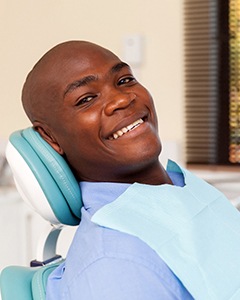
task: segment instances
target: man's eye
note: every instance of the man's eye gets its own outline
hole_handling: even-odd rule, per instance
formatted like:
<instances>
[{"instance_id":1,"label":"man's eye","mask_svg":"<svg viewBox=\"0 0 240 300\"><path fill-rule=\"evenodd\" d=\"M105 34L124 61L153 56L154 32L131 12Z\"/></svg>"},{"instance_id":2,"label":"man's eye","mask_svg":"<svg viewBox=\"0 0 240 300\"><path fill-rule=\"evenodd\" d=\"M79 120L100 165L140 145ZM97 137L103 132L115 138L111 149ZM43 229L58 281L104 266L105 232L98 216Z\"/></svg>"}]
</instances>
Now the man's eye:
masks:
<instances>
[{"instance_id":1,"label":"man's eye","mask_svg":"<svg viewBox=\"0 0 240 300\"><path fill-rule=\"evenodd\" d=\"M89 102L94 98L97 96L87 96L83 98L81 98L79 99L76 104L77 106L82 105Z\"/></svg>"},{"instance_id":2,"label":"man's eye","mask_svg":"<svg viewBox=\"0 0 240 300\"><path fill-rule=\"evenodd\" d=\"M136 81L134 77L130 76L129 77L121 78L123 79L119 80L117 85L119 86L123 84L127 84L131 82L135 82Z\"/></svg>"}]
</instances>

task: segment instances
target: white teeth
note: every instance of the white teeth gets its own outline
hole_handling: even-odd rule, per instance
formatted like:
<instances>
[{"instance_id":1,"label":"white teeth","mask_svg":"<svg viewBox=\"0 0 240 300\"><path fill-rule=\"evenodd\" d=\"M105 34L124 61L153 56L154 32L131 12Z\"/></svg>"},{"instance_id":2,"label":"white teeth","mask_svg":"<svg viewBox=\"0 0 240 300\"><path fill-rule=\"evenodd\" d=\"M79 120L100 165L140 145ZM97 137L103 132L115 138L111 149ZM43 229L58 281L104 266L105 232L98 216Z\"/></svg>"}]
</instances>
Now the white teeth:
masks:
<instances>
[{"instance_id":1,"label":"white teeth","mask_svg":"<svg viewBox=\"0 0 240 300\"><path fill-rule=\"evenodd\" d=\"M137 127L144 122L143 119L138 119L138 120L127 126L122 128L123 129L119 130L116 132L110 137L109 138L110 140L119 138L120 137L129 131L132 130Z\"/></svg>"}]
</instances>

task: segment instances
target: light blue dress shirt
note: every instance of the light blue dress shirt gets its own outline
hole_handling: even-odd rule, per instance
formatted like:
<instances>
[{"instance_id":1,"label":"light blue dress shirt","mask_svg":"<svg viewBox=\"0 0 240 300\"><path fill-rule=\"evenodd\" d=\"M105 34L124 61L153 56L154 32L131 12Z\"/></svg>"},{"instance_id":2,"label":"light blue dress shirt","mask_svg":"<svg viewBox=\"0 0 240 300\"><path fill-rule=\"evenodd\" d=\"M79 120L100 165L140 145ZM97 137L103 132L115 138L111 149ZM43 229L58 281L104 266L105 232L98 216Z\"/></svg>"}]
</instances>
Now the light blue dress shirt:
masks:
<instances>
[{"instance_id":1,"label":"light blue dress shirt","mask_svg":"<svg viewBox=\"0 0 240 300\"><path fill-rule=\"evenodd\" d=\"M47 300L161 300L191 300L193 299L180 281L157 254L155 251L137 237L99 226L91 222L91 218L94 213L103 206L113 201L125 191L130 184L103 183L98 183L80 182L84 206L82 209L82 219L68 253L65 263L59 266L49 277L47 289ZM174 184L180 186L184 185L182 176L178 173L171 173L170 176Z\"/></svg>"}]
</instances>

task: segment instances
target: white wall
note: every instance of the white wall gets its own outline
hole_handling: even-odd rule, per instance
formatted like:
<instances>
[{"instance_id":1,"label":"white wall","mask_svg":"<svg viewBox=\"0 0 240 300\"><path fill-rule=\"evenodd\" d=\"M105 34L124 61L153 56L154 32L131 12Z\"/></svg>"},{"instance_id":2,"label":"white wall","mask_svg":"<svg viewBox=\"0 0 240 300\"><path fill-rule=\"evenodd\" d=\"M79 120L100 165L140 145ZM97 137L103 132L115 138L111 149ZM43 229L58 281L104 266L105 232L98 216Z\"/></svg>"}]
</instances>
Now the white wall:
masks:
<instances>
[{"instance_id":1,"label":"white wall","mask_svg":"<svg viewBox=\"0 0 240 300\"><path fill-rule=\"evenodd\" d=\"M139 73L140 80L150 91L154 97L159 118L160 136L165 140L176 140L182 142L184 138L183 79L183 0L131 0L125 1L99 0L38 0L0 0L0 80L1 84L0 93L0 137L7 138L11 131L30 125L22 110L20 100L21 88L27 74L33 65L49 48L62 41L72 39L86 39L100 44L110 49L121 57L123 53L122 46L122 40L125 35L139 33L144 37L145 42L143 63Z\"/></svg>"}]
</instances>

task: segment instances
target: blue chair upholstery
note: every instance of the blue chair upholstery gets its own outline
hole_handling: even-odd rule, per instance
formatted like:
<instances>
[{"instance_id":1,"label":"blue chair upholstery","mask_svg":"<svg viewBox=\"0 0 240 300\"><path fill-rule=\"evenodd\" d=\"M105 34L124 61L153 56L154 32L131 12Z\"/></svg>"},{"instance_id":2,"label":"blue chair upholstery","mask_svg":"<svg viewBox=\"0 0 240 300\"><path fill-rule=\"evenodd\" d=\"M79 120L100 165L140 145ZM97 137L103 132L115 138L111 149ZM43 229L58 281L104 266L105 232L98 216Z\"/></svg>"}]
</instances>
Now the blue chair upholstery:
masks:
<instances>
[{"instance_id":1,"label":"blue chair upholstery","mask_svg":"<svg viewBox=\"0 0 240 300\"><path fill-rule=\"evenodd\" d=\"M1 286L1 295L3 300L5 299L32 300L33 300L31 285L32 279L34 275L38 269L33 268L19 267L10 266L10 267L5 268L1 273L1 282L0 280Z\"/></svg>"},{"instance_id":2,"label":"blue chair upholstery","mask_svg":"<svg viewBox=\"0 0 240 300\"><path fill-rule=\"evenodd\" d=\"M1 290L2 300L8 300L12 299L21 300L44 300L46 297L46 290L47 280L49 275L60 263L55 264L41 267L30 268L32 267L11 266L7 267L2 271L1 276Z\"/></svg>"},{"instance_id":3,"label":"blue chair upholstery","mask_svg":"<svg viewBox=\"0 0 240 300\"><path fill-rule=\"evenodd\" d=\"M8 146L7 144L6 156L9 164L13 172L13 174L17 187L24 200L26 200L36 210L40 202L40 210L37 209L38 213L48 220L48 214L44 215L44 213L41 201L46 200L52 213L53 213L58 224L78 225L80 221L81 213L81 205L82 207L80 188L71 170L63 157L56 152L33 128L29 128L15 132L10 136ZM36 192L32 187L34 184L40 188L45 198L46 199L38 199L36 196ZM26 179L26 174L30 175Z\"/></svg>"}]
</instances>

